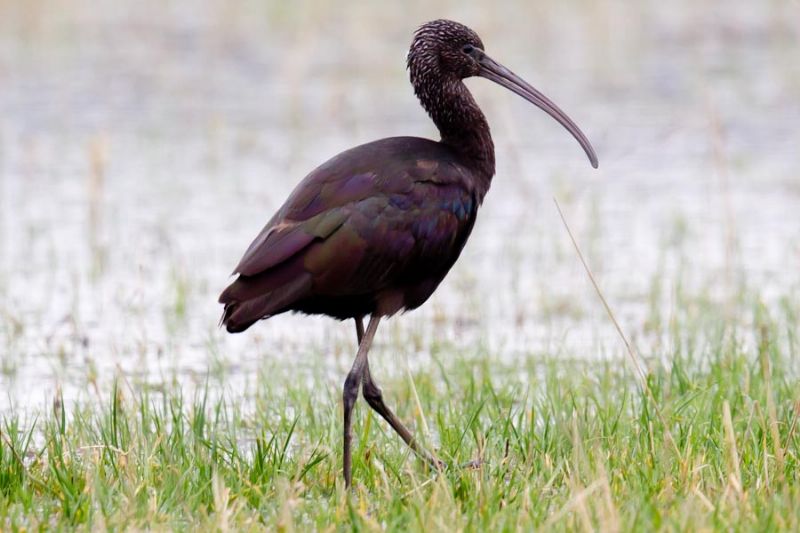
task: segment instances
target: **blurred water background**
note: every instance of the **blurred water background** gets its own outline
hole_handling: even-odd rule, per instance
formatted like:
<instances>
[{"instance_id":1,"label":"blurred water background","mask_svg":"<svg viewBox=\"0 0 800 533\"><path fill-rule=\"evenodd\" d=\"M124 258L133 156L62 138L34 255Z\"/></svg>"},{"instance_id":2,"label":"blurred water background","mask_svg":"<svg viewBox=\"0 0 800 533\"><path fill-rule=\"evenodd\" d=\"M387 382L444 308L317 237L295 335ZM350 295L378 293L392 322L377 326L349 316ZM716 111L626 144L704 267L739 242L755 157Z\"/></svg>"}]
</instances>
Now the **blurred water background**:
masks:
<instances>
[{"instance_id":1,"label":"blurred water background","mask_svg":"<svg viewBox=\"0 0 800 533\"><path fill-rule=\"evenodd\" d=\"M768 307L800 299L800 6L796 0L644 1L344 2L307 1L167 2L0 0L0 412L41 410L61 394L68 401L93 399L118 378L136 388L210 386L224 394L242 395L260 385L265 367L293 366L304 380L338 390L356 347L352 324L299 316L280 316L233 337L219 331L217 298L244 249L298 181L318 164L347 147L390 135L437 136L408 85L404 57L414 29L425 20L443 17L461 21L480 33L488 52L550 96L578 122L597 148L601 169L593 171L575 141L543 113L486 80L468 80L493 129L499 168L472 237L458 264L428 304L411 314L389 321L378 334L377 376L430 362L442 346L509 359L538 353L583 358L623 358L623 349L577 260L552 201L557 198L622 325L646 357L657 358L674 341L668 327L683 294L701 294L710 303L738 313L745 294L753 294Z\"/></svg>"}]
</instances>

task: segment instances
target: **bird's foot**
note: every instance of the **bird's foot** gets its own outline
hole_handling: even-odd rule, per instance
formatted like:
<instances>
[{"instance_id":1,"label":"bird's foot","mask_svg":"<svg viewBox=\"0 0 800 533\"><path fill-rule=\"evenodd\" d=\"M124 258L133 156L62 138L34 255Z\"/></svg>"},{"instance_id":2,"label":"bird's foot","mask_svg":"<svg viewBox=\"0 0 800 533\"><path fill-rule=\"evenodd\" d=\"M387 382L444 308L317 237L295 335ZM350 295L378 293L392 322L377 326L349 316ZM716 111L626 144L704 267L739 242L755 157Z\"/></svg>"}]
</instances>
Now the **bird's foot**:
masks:
<instances>
[{"instance_id":1,"label":"bird's foot","mask_svg":"<svg viewBox=\"0 0 800 533\"><path fill-rule=\"evenodd\" d=\"M452 467L442 460L437 459L430 461L431 467L440 472L445 472L451 470L475 470L480 468L487 462L481 459L474 459L461 464L453 465Z\"/></svg>"},{"instance_id":2,"label":"bird's foot","mask_svg":"<svg viewBox=\"0 0 800 533\"><path fill-rule=\"evenodd\" d=\"M428 463L434 471L443 472L448 469L448 464L444 461L432 456L428 458Z\"/></svg>"},{"instance_id":3,"label":"bird's foot","mask_svg":"<svg viewBox=\"0 0 800 533\"><path fill-rule=\"evenodd\" d=\"M479 458L478 459L474 459L460 465L459 464L459 468L466 470L474 470L480 468L487 462L480 458Z\"/></svg>"}]
</instances>

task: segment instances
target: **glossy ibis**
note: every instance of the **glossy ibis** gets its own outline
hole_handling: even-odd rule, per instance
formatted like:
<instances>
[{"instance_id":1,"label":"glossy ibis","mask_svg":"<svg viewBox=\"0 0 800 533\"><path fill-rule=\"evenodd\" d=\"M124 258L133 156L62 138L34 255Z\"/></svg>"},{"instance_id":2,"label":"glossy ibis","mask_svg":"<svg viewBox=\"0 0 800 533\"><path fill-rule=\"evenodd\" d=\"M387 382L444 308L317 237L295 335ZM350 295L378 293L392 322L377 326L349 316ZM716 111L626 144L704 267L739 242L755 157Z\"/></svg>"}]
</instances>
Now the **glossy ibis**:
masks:
<instances>
[{"instance_id":1,"label":"glossy ibis","mask_svg":"<svg viewBox=\"0 0 800 533\"><path fill-rule=\"evenodd\" d=\"M485 53L483 43L474 31L454 21L436 20L422 25L415 33L406 61L414 91L441 134L440 142L414 137L392 137L361 145L337 155L305 177L248 248L234 272L238 277L219 297L224 309L221 321L229 332L242 332L257 321L288 311L327 315L340 320L355 319L359 349L343 387L344 421L343 465L346 487L351 485L351 414L361 385L366 402L385 419L413 450L437 467L442 463L416 443L414 437L383 401L382 394L369 372L368 353L381 318L419 307L430 297L457 259L476 221L477 212L496 172L494 148L487 121L462 80L474 76L484 77L518 94L553 117L577 139L595 169L598 164L594 149L575 123L548 98ZM362 317L371 316L365 331Z\"/></svg>"}]
</instances>

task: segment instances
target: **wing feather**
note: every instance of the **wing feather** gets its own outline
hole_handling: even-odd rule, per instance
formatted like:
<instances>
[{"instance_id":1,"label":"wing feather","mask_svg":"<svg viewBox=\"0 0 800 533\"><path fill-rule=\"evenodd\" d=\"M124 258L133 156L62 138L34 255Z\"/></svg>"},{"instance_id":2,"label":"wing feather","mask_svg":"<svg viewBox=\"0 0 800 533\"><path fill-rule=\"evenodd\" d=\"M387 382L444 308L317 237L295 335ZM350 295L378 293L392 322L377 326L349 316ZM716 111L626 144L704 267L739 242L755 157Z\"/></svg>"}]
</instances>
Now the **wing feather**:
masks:
<instances>
[{"instance_id":1,"label":"wing feather","mask_svg":"<svg viewBox=\"0 0 800 533\"><path fill-rule=\"evenodd\" d=\"M400 284L420 283L428 276L443 276L455 260L471 228L477 206L468 173L452 156L447 147L436 142L410 138L393 138L361 146L343 153L318 168L302 181L280 209L250 245L235 270L239 276L221 295L220 302L226 305L222 320L230 331L242 331L257 320L291 309L297 302L316 297L356 297L373 294Z\"/></svg>"}]
</instances>

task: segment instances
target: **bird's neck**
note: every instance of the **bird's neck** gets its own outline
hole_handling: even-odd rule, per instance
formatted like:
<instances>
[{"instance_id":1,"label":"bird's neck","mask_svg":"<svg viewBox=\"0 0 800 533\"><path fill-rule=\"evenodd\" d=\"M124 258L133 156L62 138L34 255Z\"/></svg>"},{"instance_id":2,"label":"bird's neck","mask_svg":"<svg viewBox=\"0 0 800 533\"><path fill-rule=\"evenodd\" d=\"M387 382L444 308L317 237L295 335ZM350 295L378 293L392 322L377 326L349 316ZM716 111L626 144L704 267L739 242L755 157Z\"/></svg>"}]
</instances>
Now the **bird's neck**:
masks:
<instances>
[{"instance_id":1,"label":"bird's neck","mask_svg":"<svg viewBox=\"0 0 800 533\"><path fill-rule=\"evenodd\" d=\"M442 143L446 144L462 155L465 161L477 171L486 182L486 189L495 172L495 160L494 147L489 127L485 117L462 80L450 80L427 84L423 87L415 87L415 91L421 103L439 130Z\"/></svg>"}]
</instances>

